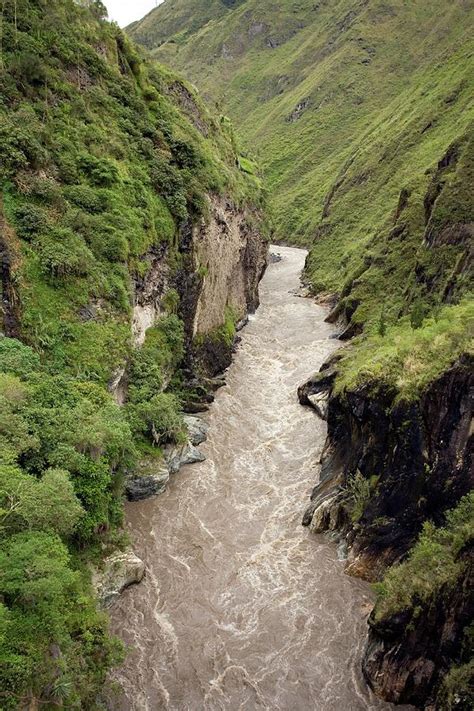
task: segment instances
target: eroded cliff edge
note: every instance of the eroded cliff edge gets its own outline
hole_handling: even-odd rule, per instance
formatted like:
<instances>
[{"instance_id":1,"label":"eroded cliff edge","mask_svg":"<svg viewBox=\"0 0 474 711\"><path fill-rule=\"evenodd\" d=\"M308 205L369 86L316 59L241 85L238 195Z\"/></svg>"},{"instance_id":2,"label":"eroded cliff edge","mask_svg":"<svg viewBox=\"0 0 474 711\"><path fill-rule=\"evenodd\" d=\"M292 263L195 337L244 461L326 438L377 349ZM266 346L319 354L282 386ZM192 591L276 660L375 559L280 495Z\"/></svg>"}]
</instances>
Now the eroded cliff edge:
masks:
<instances>
[{"instance_id":1,"label":"eroded cliff edge","mask_svg":"<svg viewBox=\"0 0 474 711\"><path fill-rule=\"evenodd\" d=\"M389 567L405 560L427 520L437 527L444 526L446 512L454 508L473 488L472 457L473 445L472 412L474 385L472 356L465 355L437 379L414 402L398 401L396 391L365 385L341 392L334 388L340 354L299 389L300 403L313 407L328 422L328 436L321 460L320 482L313 491L310 505L305 512L304 523L315 532L337 531L347 547L347 572L371 581L381 580ZM419 588L417 580L399 574L398 584L406 587L407 596L384 609L384 590L369 622L369 635L363 668L368 682L380 696L396 703L410 703L426 708L452 708L435 699L443 692L442 682L449 670L468 661L466 633L472 617L472 531L468 531L447 563L429 541L416 574L429 579ZM458 703L453 708L468 708L460 686ZM436 582L438 566L444 567L446 578Z\"/></svg>"},{"instance_id":2,"label":"eroded cliff edge","mask_svg":"<svg viewBox=\"0 0 474 711\"><path fill-rule=\"evenodd\" d=\"M419 178L419 189L401 188L397 203L386 204L386 222L336 296L336 305L328 316L343 345L333 359L298 389L301 403L310 406L328 422L328 437L321 460L320 481L314 490L303 522L316 532L336 531L348 549L347 572L378 583L377 603L369 622L368 644L363 667L366 678L377 693L387 700L435 709L468 708L472 702L469 687L472 672L467 631L474 604L469 584L472 573L472 450L473 360L472 255L473 203L467 187L472 183L473 157L472 128L441 150L432 153L431 165ZM311 282L317 244L307 260L307 279ZM345 176L336 190L328 194L328 205L338 199L345 204L340 192Z\"/></svg>"}]
</instances>

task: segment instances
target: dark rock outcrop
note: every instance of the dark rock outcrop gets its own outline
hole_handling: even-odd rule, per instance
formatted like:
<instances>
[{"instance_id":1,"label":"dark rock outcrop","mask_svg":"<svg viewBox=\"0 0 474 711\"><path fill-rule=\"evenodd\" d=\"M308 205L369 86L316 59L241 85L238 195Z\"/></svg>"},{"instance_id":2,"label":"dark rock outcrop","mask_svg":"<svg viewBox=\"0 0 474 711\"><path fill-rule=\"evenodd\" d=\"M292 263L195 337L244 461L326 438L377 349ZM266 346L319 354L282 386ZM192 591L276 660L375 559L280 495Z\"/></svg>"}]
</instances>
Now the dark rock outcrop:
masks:
<instances>
[{"instance_id":1,"label":"dark rock outcrop","mask_svg":"<svg viewBox=\"0 0 474 711\"><path fill-rule=\"evenodd\" d=\"M393 703L408 703L426 709L441 709L445 707L438 695L443 677L453 662L457 665L464 663L465 654L462 643L465 629L473 619L474 609L474 550L463 553L467 566L455 586L445 586L428 604L415 606L377 622L373 613L369 619L369 638L363 661L364 676L376 694ZM464 700L460 692L455 708L461 711L472 708L468 699Z\"/></svg>"},{"instance_id":2,"label":"dark rock outcrop","mask_svg":"<svg viewBox=\"0 0 474 711\"><path fill-rule=\"evenodd\" d=\"M368 385L342 394L330 393L328 411L328 439L322 456L320 482L315 488L304 518L305 526L310 524L316 510L321 504L346 486L350 478L358 472L365 478L378 477L378 483L357 524L349 527L347 533L350 549L349 572L370 579L377 579L386 567L404 556L416 538L424 521L431 518L437 525L442 522L444 512L455 505L473 486L472 459L473 438L471 430L472 404L474 389L472 359L466 356L430 385L418 401L395 403L395 392L379 390L376 394ZM330 392L334 366L326 364L325 370L300 388L300 402L313 406L307 394Z\"/></svg>"},{"instance_id":3,"label":"dark rock outcrop","mask_svg":"<svg viewBox=\"0 0 474 711\"><path fill-rule=\"evenodd\" d=\"M154 472L141 472L140 468L125 480L125 493L129 501L137 501L149 498L153 496L161 494L165 490L170 477L170 473L165 463Z\"/></svg>"},{"instance_id":4,"label":"dark rock outcrop","mask_svg":"<svg viewBox=\"0 0 474 711\"><path fill-rule=\"evenodd\" d=\"M472 463L473 442L472 409L474 391L473 358L466 355L426 388L415 401L397 401L395 391L366 385L349 392L335 393L333 387L337 366L337 354L320 372L299 388L300 403L313 407L321 417L320 403L327 398L328 437L321 459L320 481L313 491L310 504L302 522L316 532L338 530L345 538L349 552L346 572L370 580L380 579L387 567L403 559L413 545L426 519L442 526L445 511L455 507L461 498L472 489L474 482ZM459 662L463 631L473 610L472 587L472 557L468 571L456 587L443 590L430 601L378 622L371 616L368 644L364 660L364 674L376 693L389 701L414 704L429 709L440 708L436 701L442 678L451 665ZM350 483L355 475L370 483L370 492L363 504L361 514L356 521L352 513Z\"/></svg>"}]
</instances>

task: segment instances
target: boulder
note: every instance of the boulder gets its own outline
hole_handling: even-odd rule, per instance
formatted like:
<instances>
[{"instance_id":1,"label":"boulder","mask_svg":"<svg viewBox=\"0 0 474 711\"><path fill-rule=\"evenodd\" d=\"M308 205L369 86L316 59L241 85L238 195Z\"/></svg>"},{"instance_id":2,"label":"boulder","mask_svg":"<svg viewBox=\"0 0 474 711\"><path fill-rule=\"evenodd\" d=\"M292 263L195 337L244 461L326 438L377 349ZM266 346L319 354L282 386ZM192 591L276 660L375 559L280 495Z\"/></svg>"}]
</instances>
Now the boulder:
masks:
<instances>
[{"instance_id":1,"label":"boulder","mask_svg":"<svg viewBox=\"0 0 474 711\"><path fill-rule=\"evenodd\" d=\"M328 408L329 396L329 392L319 392L321 393L308 394L307 397L308 402L322 420L327 420Z\"/></svg>"},{"instance_id":2,"label":"boulder","mask_svg":"<svg viewBox=\"0 0 474 711\"><path fill-rule=\"evenodd\" d=\"M185 465L204 461L206 458L202 452L194 445L189 440L186 443L168 447L165 451L165 456L168 466L170 474L177 473L181 467Z\"/></svg>"},{"instance_id":3,"label":"boulder","mask_svg":"<svg viewBox=\"0 0 474 711\"><path fill-rule=\"evenodd\" d=\"M97 593L99 604L102 608L110 607L123 591L130 586L141 582L145 574L145 565L143 561L130 550L123 552L117 552L106 558L103 562L103 570L94 572L93 579L93 583Z\"/></svg>"},{"instance_id":4,"label":"boulder","mask_svg":"<svg viewBox=\"0 0 474 711\"><path fill-rule=\"evenodd\" d=\"M158 468L156 472L141 472L139 470L126 478L125 483L125 493L129 501L139 501L163 493L169 480L170 473L167 465L163 463Z\"/></svg>"},{"instance_id":5,"label":"boulder","mask_svg":"<svg viewBox=\"0 0 474 711\"><path fill-rule=\"evenodd\" d=\"M184 420L188 433L189 439L192 445L197 446L202 443L207 439L207 433L210 426L200 418L190 415L185 415Z\"/></svg>"}]
</instances>

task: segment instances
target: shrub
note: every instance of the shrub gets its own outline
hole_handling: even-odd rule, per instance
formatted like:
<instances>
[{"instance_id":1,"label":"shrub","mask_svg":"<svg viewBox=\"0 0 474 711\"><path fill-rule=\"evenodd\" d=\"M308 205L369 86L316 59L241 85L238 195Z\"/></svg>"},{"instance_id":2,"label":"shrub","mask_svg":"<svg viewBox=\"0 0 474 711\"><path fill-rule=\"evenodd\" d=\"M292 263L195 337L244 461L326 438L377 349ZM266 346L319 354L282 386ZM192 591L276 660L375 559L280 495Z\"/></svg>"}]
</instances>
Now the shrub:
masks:
<instances>
[{"instance_id":1,"label":"shrub","mask_svg":"<svg viewBox=\"0 0 474 711\"><path fill-rule=\"evenodd\" d=\"M461 499L457 507L447 513L445 526L437 528L430 522L425 522L418 540L406 561L389 569L382 582L376 585L378 596L375 612L376 620L410 607L415 604L419 605L427 601L444 586L455 585L466 564L459 555L467 543L471 541L474 535L474 494L471 493Z\"/></svg>"},{"instance_id":2,"label":"shrub","mask_svg":"<svg viewBox=\"0 0 474 711\"><path fill-rule=\"evenodd\" d=\"M64 189L64 195L69 201L88 212L93 213L100 213L106 210L108 206L107 196L103 193L87 185L82 184L80 185L76 185L66 186Z\"/></svg>"},{"instance_id":3,"label":"shrub","mask_svg":"<svg viewBox=\"0 0 474 711\"><path fill-rule=\"evenodd\" d=\"M372 477L368 479L363 476L359 470L348 480L346 488L352 523L355 523L361 519L373 492L378 482L378 477Z\"/></svg>"},{"instance_id":4,"label":"shrub","mask_svg":"<svg viewBox=\"0 0 474 711\"><path fill-rule=\"evenodd\" d=\"M100 159L90 154L83 153L79 156L78 163L80 168L93 185L104 187L110 187L117 183L118 179L118 171L116 166L109 160L105 158Z\"/></svg>"},{"instance_id":5,"label":"shrub","mask_svg":"<svg viewBox=\"0 0 474 711\"><path fill-rule=\"evenodd\" d=\"M71 275L82 276L87 274L95 258L85 244L82 238L68 229L59 227L51 230L48 234L41 237L39 243L40 264L45 274L54 279L60 279Z\"/></svg>"},{"instance_id":6,"label":"shrub","mask_svg":"<svg viewBox=\"0 0 474 711\"><path fill-rule=\"evenodd\" d=\"M419 329L423 324L424 319L426 314L426 307L420 299L417 299L414 303L410 313L410 322L413 329Z\"/></svg>"},{"instance_id":7,"label":"shrub","mask_svg":"<svg viewBox=\"0 0 474 711\"><path fill-rule=\"evenodd\" d=\"M153 442L158 445L174 442L180 442L185 436L185 430L179 401L177 397L168 393L158 393L149 399L131 407L130 412L136 428L140 432L148 437Z\"/></svg>"},{"instance_id":8,"label":"shrub","mask_svg":"<svg viewBox=\"0 0 474 711\"><path fill-rule=\"evenodd\" d=\"M377 329L379 336L384 337L385 337L387 329L387 323L386 316L385 305L384 305L381 310Z\"/></svg>"},{"instance_id":9,"label":"shrub","mask_svg":"<svg viewBox=\"0 0 474 711\"><path fill-rule=\"evenodd\" d=\"M66 471L58 469L48 469L40 480L30 475L24 473L14 466L0 466L0 532L24 528L32 530L41 530L67 537L71 535L84 512L75 495L72 484Z\"/></svg>"},{"instance_id":10,"label":"shrub","mask_svg":"<svg viewBox=\"0 0 474 711\"><path fill-rule=\"evenodd\" d=\"M58 536L38 531L25 531L12 536L4 544L0 552L0 600L0 655L2 659L0 682L7 710L17 709L20 700L33 697L41 698L46 707L63 706L69 708L82 707L81 698L87 708L92 708L97 690L105 681L107 670L111 664L117 663L121 656L120 646L114 641L107 638L105 618L96 610L89 588L72 568L70 555Z\"/></svg>"},{"instance_id":11,"label":"shrub","mask_svg":"<svg viewBox=\"0 0 474 711\"><path fill-rule=\"evenodd\" d=\"M29 125L19 120L19 116L15 116L14 122L2 111L0 111L0 177L4 180L10 179L27 166L37 167L46 159L46 152L39 142L33 132L26 127Z\"/></svg>"},{"instance_id":12,"label":"shrub","mask_svg":"<svg viewBox=\"0 0 474 711\"><path fill-rule=\"evenodd\" d=\"M27 377L30 373L40 369L40 360L38 354L30 347L15 339L5 337L0 334L0 371L13 373L20 377Z\"/></svg>"},{"instance_id":13,"label":"shrub","mask_svg":"<svg viewBox=\"0 0 474 711\"><path fill-rule=\"evenodd\" d=\"M46 229L48 225L48 220L46 212L40 207L30 203L26 203L15 206L13 210L13 217L14 223L18 236L28 241L33 237Z\"/></svg>"},{"instance_id":14,"label":"shrub","mask_svg":"<svg viewBox=\"0 0 474 711\"><path fill-rule=\"evenodd\" d=\"M179 306L180 298L178 292L174 289L169 289L166 293L162 299L162 305L168 314L176 315Z\"/></svg>"}]
</instances>

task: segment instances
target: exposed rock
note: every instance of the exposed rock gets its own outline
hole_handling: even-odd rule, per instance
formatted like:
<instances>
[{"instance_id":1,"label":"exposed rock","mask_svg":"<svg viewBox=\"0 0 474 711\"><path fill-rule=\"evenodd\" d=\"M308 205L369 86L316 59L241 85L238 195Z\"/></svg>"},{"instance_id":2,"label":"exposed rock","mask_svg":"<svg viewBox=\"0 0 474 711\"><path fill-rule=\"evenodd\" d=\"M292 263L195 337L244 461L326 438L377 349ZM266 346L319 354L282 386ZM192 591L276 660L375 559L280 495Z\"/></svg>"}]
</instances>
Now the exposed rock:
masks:
<instances>
[{"instance_id":1,"label":"exposed rock","mask_svg":"<svg viewBox=\"0 0 474 711\"><path fill-rule=\"evenodd\" d=\"M196 414L203 413L209 410L209 405L201 401L200 402L196 401L187 401L184 406L184 412L191 414Z\"/></svg>"},{"instance_id":2,"label":"exposed rock","mask_svg":"<svg viewBox=\"0 0 474 711\"><path fill-rule=\"evenodd\" d=\"M183 444L169 447L165 451L165 456L168 466L170 474L174 474L178 472L182 466L198 462L205 461L206 456L194 445L189 441Z\"/></svg>"},{"instance_id":3,"label":"exposed rock","mask_svg":"<svg viewBox=\"0 0 474 711\"><path fill-rule=\"evenodd\" d=\"M143 345L146 335L146 331L153 326L163 311L161 307L161 299L167 289L170 269L166 259L167 255L167 244L153 247L145 257L150 264L145 277L137 277L135 281L135 288L132 323L132 329L134 345L139 346Z\"/></svg>"},{"instance_id":4,"label":"exposed rock","mask_svg":"<svg viewBox=\"0 0 474 711\"><path fill-rule=\"evenodd\" d=\"M218 335L230 310L236 323L258 308L258 284L266 268L268 247L256 227L258 216L240 208L224 197L213 197L209 204L209 219L194 226L187 225L182 228L180 249L184 258L182 270L178 274L176 286L181 296L181 315L185 324L189 356L195 360L189 363L189 370L196 372L196 362L203 376L213 377L224 371L230 365L232 354L232 343Z\"/></svg>"},{"instance_id":5,"label":"exposed rock","mask_svg":"<svg viewBox=\"0 0 474 711\"><path fill-rule=\"evenodd\" d=\"M249 322L249 316L245 314L245 317L239 320L235 328L236 332L238 332L242 330Z\"/></svg>"},{"instance_id":6,"label":"exposed rock","mask_svg":"<svg viewBox=\"0 0 474 711\"><path fill-rule=\"evenodd\" d=\"M410 608L377 621L373 613L369 619L369 638L363 661L363 672L369 684L380 697L395 703L409 703L421 708L440 709L447 707L437 701L437 697L441 680L453 661L457 664L464 663L461 641L465 627L472 621L474 610L474 570L471 550L464 553L465 558L472 559L455 586L448 586L427 604ZM470 701L460 699L455 708L464 709L472 708Z\"/></svg>"},{"instance_id":7,"label":"exposed rock","mask_svg":"<svg viewBox=\"0 0 474 711\"><path fill-rule=\"evenodd\" d=\"M369 501L358 526L348 527L348 542L351 548L349 564L352 572L377 579L387 566L400 559L410 548L427 518L441 524L444 512L455 505L473 486L472 458L473 436L471 430L471 409L474 385L472 359L466 356L429 386L418 402L410 403L394 403L396 393L365 387L339 395L330 393L327 417L328 436L321 460L320 481L313 491L311 501L304 518L304 524L309 526L317 508L329 497L335 495L358 470L366 479L375 475L379 477L376 491ZM323 366L323 370L298 389L300 403L314 407L308 396L330 391L337 364L334 360Z\"/></svg>"},{"instance_id":8,"label":"exposed rock","mask_svg":"<svg viewBox=\"0 0 474 711\"><path fill-rule=\"evenodd\" d=\"M184 415L184 420L188 433L189 439L192 445L197 446L206 441L209 428L209 425L200 418L192 415Z\"/></svg>"},{"instance_id":9,"label":"exposed rock","mask_svg":"<svg viewBox=\"0 0 474 711\"><path fill-rule=\"evenodd\" d=\"M209 127L204 119L203 115L196 102L195 97L186 87L182 81L176 80L169 85L168 90L173 96L181 108L201 134L207 138L209 134Z\"/></svg>"},{"instance_id":10,"label":"exposed rock","mask_svg":"<svg viewBox=\"0 0 474 711\"><path fill-rule=\"evenodd\" d=\"M145 574L145 565L143 561L131 551L113 553L103 561L103 570L94 572L93 579L93 583L96 590L100 607L109 607L127 587L141 582Z\"/></svg>"},{"instance_id":11,"label":"exposed rock","mask_svg":"<svg viewBox=\"0 0 474 711\"><path fill-rule=\"evenodd\" d=\"M291 113L286 119L287 122L292 123L296 122L310 105L310 98L305 98L297 104Z\"/></svg>"},{"instance_id":12,"label":"exposed rock","mask_svg":"<svg viewBox=\"0 0 474 711\"><path fill-rule=\"evenodd\" d=\"M226 379L222 376L218 376L213 378L203 378L201 381L204 387L211 391L215 391L226 385ZM238 330L238 326L237 324L236 330Z\"/></svg>"},{"instance_id":13,"label":"exposed rock","mask_svg":"<svg viewBox=\"0 0 474 711\"><path fill-rule=\"evenodd\" d=\"M127 372L126 365L122 365L114 372L108 386L109 391L112 395L117 403L122 406L125 402L127 393L128 382L127 384Z\"/></svg>"},{"instance_id":14,"label":"exposed rock","mask_svg":"<svg viewBox=\"0 0 474 711\"><path fill-rule=\"evenodd\" d=\"M162 464L156 472L144 472L140 473L140 470L127 478L125 482L125 492L129 501L137 501L145 499L155 495L161 494L165 489L169 480L170 474L167 464Z\"/></svg>"},{"instance_id":15,"label":"exposed rock","mask_svg":"<svg viewBox=\"0 0 474 711\"><path fill-rule=\"evenodd\" d=\"M248 35L252 38L263 33L268 30L268 25L265 24L267 23L259 22L254 22L252 23L251 23L248 29Z\"/></svg>"},{"instance_id":16,"label":"exposed rock","mask_svg":"<svg viewBox=\"0 0 474 711\"><path fill-rule=\"evenodd\" d=\"M313 533L321 533L327 531L337 531L346 520L341 491L336 491L327 498L322 501L313 513L309 527Z\"/></svg>"},{"instance_id":17,"label":"exposed rock","mask_svg":"<svg viewBox=\"0 0 474 711\"><path fill-rule=\"evenodd\" d=\"M319 415L323 419L327 419L327 405L329 401L329 395L334 381L337 374L337 363L341 356L340 354L333 354L321 367L320 371L313 376L298 388L298 396L300 404L311 407L316 410Z\"/></svg>"},{"instance_id":18,"label":"exposed rock","mask_svg":"<svg viewBox=\"0 0 474 711\"><path fill-rule=\"evenodd\" d=\"M349 340L358 335L362 332L363 328L362 324L355 323L351 322L347 326L338 337L341 341Z\"/></svg>"},{"instance_id":19,"label":"exposed rock","mask_svg":"<svg viewBox=\"0 0 474 711\"><path fill-rule=\"evenodd\" d=\"M323 393L308 394L307 398L309 403L317 413L320 418L327 421L329 394L326 392L321 392Z\"/></svg>"},{"instance_id":20,"label":"exposed rock","mask_svg":"<svg viewBox=\"0 0 474 711\"><path fill-rule=\"evenodd\" d=\"M320 481L312 492L311 503L304 515L303 523L318 533L339 529L348 544L346 572L371 581L381 578L388 567L402 559L412 546L426 520L442 525L445 511L453 507L473 486L472 452L473 448L472 403L474 392L473 359L466 355L428 387L415 402L396 402L396 391L366 386L341 394L332 393L335 363L326 363L323 371L299 388L301 403L314 407L314 398L329 392L328 436L321 460ZM371 617L369 641L364 661L364 674L375 692L388 701L413 704L427 709L445 708L437 702L442 677L453 664L459 664L464 628L473 612L471 565L466 578L455 587L441 591L431 601L415 601L412 609L379 621ZM357 471L368 481L376 475L376 483L356 524L346 510L348 500L347 485ZM473 555L465 550L462 555Z\"/></svg>"}]
</instances>

